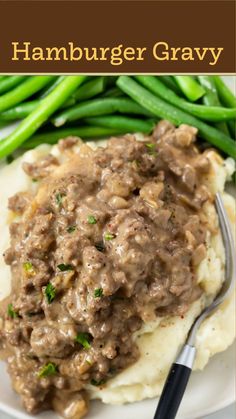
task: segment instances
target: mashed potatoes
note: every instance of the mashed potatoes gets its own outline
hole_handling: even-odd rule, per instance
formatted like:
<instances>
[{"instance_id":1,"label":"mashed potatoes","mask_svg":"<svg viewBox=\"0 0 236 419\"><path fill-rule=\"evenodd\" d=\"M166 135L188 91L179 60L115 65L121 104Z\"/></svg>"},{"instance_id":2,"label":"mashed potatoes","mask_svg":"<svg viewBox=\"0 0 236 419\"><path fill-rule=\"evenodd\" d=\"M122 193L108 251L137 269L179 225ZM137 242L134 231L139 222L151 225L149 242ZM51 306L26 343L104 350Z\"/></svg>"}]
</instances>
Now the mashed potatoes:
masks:
<instances>
[{"instance_id":1,"label":"mashed potatoes","mask_svg":"<svg viewBox=\"0 0 236 419\"><path fill-rule=\"evenodd\" d=\"M104 403L118 403L131 402L160 394L167 372L177 353L180 346L184 343L189 329L194 319L208 302L212 300L220 288L224 277L224 249L218 226L218 221L214 207L208 204L204 207L204 214L209 224L209 231L207 241L207 256L198 267L198 279L206 293L201 298L193 303L187 314L182 318L178 317L160 318L153 322L145 324L141 330L136 334L135 339L140 349L141 355L137 363L128 368L111 380L107 384L102 390L88 386L92 397L101 399ZM37 188L37 183L33 183L31 179L21 169L22 161L33 162L50 150L50 146L42 146L37 149L29 152L0 171L0 267L0 300L10 293L10 269L3 261L2 254L9 244L9 237L8 226L12 220L7 210L7 204L8 198L18 192ZM216 353L224 350L234 341L234 300L232 296L208 319L202 325L197 336L197 356L194 369L203 369L210 357ZM219 191L223 192L226 179L233 173L234 165L232 159L223 160L211 150L208 155L212 163L212 172L204 181L213 192ZM233 227L235 227L235 220L234 199L228 193L223 193L223 198ZM66 150L64 155L60 153L58 147L53 147L51 152L61 160L67 159Z\"/></svg>"}]
</instances>

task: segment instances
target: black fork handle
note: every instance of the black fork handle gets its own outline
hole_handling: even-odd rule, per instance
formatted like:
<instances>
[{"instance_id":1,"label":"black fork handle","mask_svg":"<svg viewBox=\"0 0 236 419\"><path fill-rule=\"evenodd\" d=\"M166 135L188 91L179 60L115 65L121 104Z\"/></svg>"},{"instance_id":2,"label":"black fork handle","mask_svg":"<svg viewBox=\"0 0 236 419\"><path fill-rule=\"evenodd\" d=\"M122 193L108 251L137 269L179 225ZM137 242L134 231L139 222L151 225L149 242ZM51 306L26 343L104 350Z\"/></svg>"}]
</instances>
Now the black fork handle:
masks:
<instances>
[{"instance_id":1,"label":"black fork handle","mask_svg":"<svg viewBox=\"0 0 236 419\"><path fill-rule=\"evenodd\" d=\"M195 357L195 348L189 345L185 345L179 355L176 361L172 366L169 373L163 390L158 404L154 419L174 419L177 413L188 383L190 375L192 371L192 367Z\"/></svg>"}]
</instances>

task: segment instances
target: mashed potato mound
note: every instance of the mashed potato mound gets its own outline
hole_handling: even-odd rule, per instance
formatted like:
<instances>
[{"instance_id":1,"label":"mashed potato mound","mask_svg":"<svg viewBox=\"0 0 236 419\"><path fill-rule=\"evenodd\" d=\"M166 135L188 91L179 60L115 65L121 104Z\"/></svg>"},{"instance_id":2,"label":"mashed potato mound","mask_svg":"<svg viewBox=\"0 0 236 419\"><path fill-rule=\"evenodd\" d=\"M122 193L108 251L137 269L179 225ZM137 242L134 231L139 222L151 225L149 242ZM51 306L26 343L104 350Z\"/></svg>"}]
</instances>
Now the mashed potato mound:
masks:
<instances>
[{"instance_id":1,"label":"mashed potato mound","mask_svg":"<svg viewBox=\"0 0 236 419\"><path fill-rule=\"evenodd\" d=\"M213 205L207 203L204 208L204 214L209 224L207 242L207 256L198 267L198 280L205 292L200 299L193 303L184 318L176 317L157 318L156 321L147 323L135 334L134 338L139 347L141 356L137 362L112 379L101 389L91 386L87 386L92 398L99 398L105 403L114 404L132 402L159 395L162 389L169 368L176 356L181 346L185 341L187 334L194 320L205 306L213 299L221 287L224 276L224 270L225 260L223 242L219 231L217 214ZM12 219L7 209L8 198L18 192L38 187L22 170L22 161L33 162L50 152L62 161L69 158L68 151L62 153L57 146L52 147L45 145L28 152L9 165L0 170L0 189L1 193L0 212L0 300L10 293L11 275L9 266L5 265L2 255L4 251L9 245L9 225ZM234 295L227 300L207 319L203 323L198 331L196 343L197 349L197 355L194 367L195 370L204 368L211 356L226 349L233 342L235 335L234 312L235 314ZM222 195L234 232L236 225L235 202L233 197L224 191L225 181L229 179L234 170L234 161L230 158L224 161L215 151L209 151L208 156L211 162L211 173L205 178L205 182L212 192L220 191ZM89 143L93 147L102 146L106 143L101 141L96 143ZM79 151L77 145L75 151Z\"/></svg>"}]
</instances>

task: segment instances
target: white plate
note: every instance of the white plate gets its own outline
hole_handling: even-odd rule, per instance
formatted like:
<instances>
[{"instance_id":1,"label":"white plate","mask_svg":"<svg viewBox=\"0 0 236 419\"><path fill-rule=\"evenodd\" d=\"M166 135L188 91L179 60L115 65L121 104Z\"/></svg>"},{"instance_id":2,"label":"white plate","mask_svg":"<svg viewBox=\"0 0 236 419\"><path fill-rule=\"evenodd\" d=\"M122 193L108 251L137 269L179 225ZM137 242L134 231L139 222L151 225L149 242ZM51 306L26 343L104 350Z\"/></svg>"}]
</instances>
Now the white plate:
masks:
<instances>
[{"instance_id":1,"label":"white plate","mask_svg":"<svg viewBox=\"0 0 236 419\"><path fill-rule=\"evenodd\" d=\"M233 403L235 396L235 376L234 372L235 358L235 343L228 350L213 357L205 369L201 372L194 372L191 377L188 387L177 417L179 419L196 419L217 411ZM135 419L152 418L154 414L157 403L157 399L151 399L132 404L120 406L103 405L101 402L92 402L92 408L87 418L90 419ZM0 362L0 409L18 419L28 419L33 417L26 414L21 407L18 396L11 390L10 381L5 369L5 365ZM41 419L56 419L57 415L47 412L38 416Z\"/></svg>"},{"instance_id":2,"label":"white plate","mask_svg":"<svg viewBox=\"0 0 236 419\"><path fill-rule=\"evenodd\" d=\"M202 417L215 412L225 407L234 402L235 398L235 352L236 346L235 343L229 348L223 352L214 356L205 369L201 372L194 372L191 377L186 393L177 416L178 419L194 419ZM151 399L140 402L122 406L115 406L105 405L100 402L92 402L90 412L87 418L90 419L135 419L152 418L154 414L158 399ZM0 410L19 419L28 419L33 417L24 412L21 406L19 398L11 389L10 381L6 371L6 367L4 363L0 362ZM52 412L47 412L37 416L39 419L55 419L59 417ZM226 81L235 93L235 77L226 76Z\"/></svg>"}]
</instances>

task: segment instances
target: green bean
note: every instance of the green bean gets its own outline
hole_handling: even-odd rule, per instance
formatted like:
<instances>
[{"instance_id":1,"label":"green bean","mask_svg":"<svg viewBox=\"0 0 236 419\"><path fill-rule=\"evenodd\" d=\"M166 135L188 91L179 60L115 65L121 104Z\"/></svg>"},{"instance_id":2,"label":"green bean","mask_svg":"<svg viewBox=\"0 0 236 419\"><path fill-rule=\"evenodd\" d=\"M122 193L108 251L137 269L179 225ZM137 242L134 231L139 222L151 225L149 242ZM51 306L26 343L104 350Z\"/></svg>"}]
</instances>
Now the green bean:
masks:
<instances>
[{"instance_id":1,"label":"green bean","mask_svg":"<svg viewBox=\"0 0 236 419\"><path fill-rule=\"evenodd\" d=\"M104 90L105 86L105 77L98 77L82 85L62 106L62 109L75 105L77 99L81 100L90 98L100 93ZM0 121L10 121L22 119L28 116L34 110L38 107L40 102L38 99L33 101L25 102L0 114ZM118 88L117 90L123 95L123 94ZM53 85L55 89L55 84L53 84Z\"/></svg>"},{"instance_id":2,"label":"green bean","mask_svg":"<svg viewBox=\"0 0 236 419\"><path fill-rule=\"evenodd\" d=\"M205 75L207 76L200 75L199 77L198 75L198 80L205 90L205 94L202 99L204 104L207 106L221 106L214 81L212 77ZM228 135L230 135L227 125L225 122L219 122L214 124L215 127L223 132Z\"/></svg>"},{"instance_id":3,"label":"green bean","mask_svg":"<svg viewBox=\"0 0 236 419\"><path fill-rule=\"evenodd\" d=\"M11 121L18 120L22 119L26 117L38 107L40 103L40 100L35 100L33 101L25 102L18 105L0 114L0 121ZM75 99L71 96L61 107L61 109L64 109L71 106L75 105Z\"/></svg>"},{"instance_id":4,"label":"green bean","mask_svg":"<svg viewBox=\"0 0 236 419\"><path fill-rule=\"evenodd\" d=\"M28 79L18 86L9 92L5 93L4 95L0 97L0 112L2 112L14 106L23 101L34 94L35 93L42 89L52 78L52 76L33 76Z\"/></svg>"},{"instance_id":5,"label":"green bean","mask_svg":"<svg viewBox=\"0 0 236 419\"><path fill-rule=\"evenodd\" d=\"M204 104L208 106L221 106L218 96L215 84L213 78L210 76L201 75L197 77L200 83L203 87L205 91L205 94L202 99Z\"/></svg>"},{"instance_id":6,"label":"green bean","mask_svg":"<svg viewBox=\"0 0 236 419\"><path fill-rule=\"evenodd\" d=\"M107 76L106 79L107 86L110 87L115 85L118 78L118 76Z\"/></svg>"},{"instance_id":7,"label":"green bean","mask_svg":"<svg viewBox=\"0 0 236 419\"><path fill-rule=\"evenodd\" d=\"M69 136L75 136L80 137L85 139L102 138L106 138L115 135L125 134L126 130L121 128L120 130L112 128L108 128L99 126L100 127L92 126L81 126L77 128L70 127L62 129L54 130L50 132L45 132L33 136L21 146L25 149L30 149L34 148L39 145L44 143L53 144L57 143L59 139L65 138Z\"/></svg>"},{"instance_id":8,"label":"green bean","mask_svg":"<svg viewBox=\"0 0 236 419\"><path fill-rule=\"evenodd\" d=\"M86 100L98 95L103 92L104 92L106 83L105 76L100 76L102 77L96 77L96 78L89 81L84 84L73 94L73 99L74 97L75 101L79 101Z\"/></svg>"},{"instance_id":9,"label":"green bean","mask_svg":"<svg viewBox=\"0 0 236 419\"><path fill-rule=\"evenodd\" d=\"M122 113L129 113L150 116L150 113L145 109L144 109L136 103L131 100L127 98L104 98L102 99L96 99L79 104L62 112L57 115L52 119L52 123L57 127L64 125L65 123L92 116L97 116L115 113L117 112Z\"/></svg>"},{"instance_id":10,"label":"green bean","mask_svg":"<svg viewBox=\"0 0 236 419\"><path fill-rule=\"evenodd\" d=\"M0 121L11 121L18 120L22 119L26 117L32 112L36 109L40 102L37 100L33 101L31 101L22 103L0 114Z\"/></svg>"},{"instance_id":11,"label":"green bean","mask_svg":"<svg viewBox=\"0 0 236 419\"><path fill-rule=\"evenodd\" d=\"M69 76L59 84L46 98L42 99L40 104L28 117L23 120L12 134L4 140L0 142L0 158L1 158L11 153L23 143L36 132L39 128L70 96L78 87L85 79L85 76Z\"/></svg>"},{"instance_id":12,"label":"green bean","mask_svg":"<svg viewBox=\"0 0 236 419\"><path fill-rule=\"evenodd\" d=\"M9 76L0 76L0 81L1 81Z\"/></svg>"},{"instance_id":13,"label":"green bean","mask_svg":"<svg viewBox=\"0 0 236 419\"><path fill-rule=\"evenodd\" d=\"M9 76L2 80L0 80L0 94L1 94L5 93L23 82L28 77L26 76Z\"/></svg>"},{"instance_id":14,"label":"green bean","mask_svg":"<svg viewBox=\"0 0 236 419\"><path fill-rule=\"evenodd\" d=\"M119 115L113 115L111 116L104 116L88 118L84 120L86 124L105 127L110 128L119 129L117 130L123 129L127 132L135 133L136 132L147 133L147 134L151 132L155 125L155 123L153 120L149 120L137 119L123 116Z\"/></svg>"},{"instance_id":15,"label":"green bean","mask_svg":"<svg viewBox=\"0 0 236 419\"><path fill-rule=\"evenodd\" d=\"M71 103L75 104L77 101L84 100L88 99L95 96L104 91L105 87L105 77L96 77L91 80L90 80L81 86L79 87L77 91L73 93L73 97L70 98L71 102ZM45 97L59 84L67 77L65 76L60 76L46 89L44 91L40 98L44 98ZM69 105L65 106L66 107Z\"/></svg>"},{"instance_id":16,"label":"green bean","mask_svg":"<svg viewBox=\"0 0 236 419\"><path fill-rule=\"evenodd\" d=\"M60 108L61 109L65 109L75 105L76 103L75 98L74 100L73 95L71 95L62 105Z\"/></svg>"},{"instance_id":17,"label":"green bean","mask_svg":"<svg viewBox=\"0 0 236 419\"><path fill-rule=\"evenodd\" d=\"M66 77L67 76L62 76L58 77L54 77L54 78L50 84L44 89L43 90L39 96L39 99L41 99L47 96L50 92L54 90L55 87L63 81Z\"/></svg>"},{"instance_id":18,"label":"green bean","mask_svg":"<svg viewBox=\"0 0 236 419\"><path fill-rule=\"evenodd\" d=\"M204 95L205 91L201 85L199 85L193 77L184 75L186 76L173 76L177 83L179 87L184 94L189 100L194 102L200 98Z\"/></svg>"},{"instance_id":19,"label":"green bean","mask_svg":"<svg viewBox=\"0 0 236 419\"><path fill-rule=\"evenodd\" d=\"M109 97L120 97L124 96L123 92L119 89L116 87L112 87L103 94L102 97L106 98Z\"/></svg>"},{"instance_id":20,"label":"green bean","mask_svg":"<svg viewBox=\"0 0 236 419\"><path fill-rule=\"evenodd\" d=\"M219 97L223 104L228 107L231 108L236 106L236 98L234 95L224 82L220 76L213 76L214 81L216 86ZM234 138L236 135L236 125L234 121L229 121L228 124L231 133Z\"/></svg>"},{"instance_id":21,"label":"green bean","mask_svg":"<svg viewBox=\"0 0 236 419\"><path fill-rule=\"evenodd\" d=\"M161 99L151 93L128 76L120 76L117 82L118 87L119 87L134 100L142 106L158 117L169 120L169 121L178 126L182 124L187 124L196 127L199 131L200 136L232 157L236 158L236 150L234 142L232 139L223 133L201 121L195 117L165 102Z\"/></svg>"},{"instance_id":22,"label":"green bean","mask_svg":"<svg viewBox=\"0 0 236 419\"><path fill-rule=\"evenodd\" d=\"M236 106L236 98L229 88L228 87L224 82L220 76L213 76L214 81L216 86L217 91L220 99L224 105L230 108L235 108Z\"/></svg>"},{"instance_id":23,"label":"green bean","mask_svg":"<svg viewBox=\"0 0 236 419\"><path fill-rule=\"evenodd\" d=\"M179 97L171 90L166 87L157 77L151 76L135 76L135 78L149 90L153 93L169 103L176 106L201 119L213 122L232 119L236 117L236 109L230 109L219 107L213 107L195 104L189 102Z\"/></svg>"},{"instance_id":24,"label":"green bean","mask_svg":"<svg viewBox=\"0 0 236 419\"><path fill-rule=\"evenodd\" d=\"M182 96L182 92L172 76L157 76L160 80L164 84L170 89L172 90L178 95Z\"/></svg>"},{"instance_id":25,"label":"green bean","mask_svg":"<svg viewBox=\"0 0 236 419\"><path fill-rule=\"evenodd\" d=\"M0 128L3 128L8 125L8 121L0 121Z\"/></svg>"},{"instance_id":26,"label":"green bean","mask_svg":"<svg viewBox=\"0 0 236 419\"><path fill-rule=\"evenodd\" d=\"M233 121L228 121L228 125L229 129L230 132L232 137L235 138L236 136L236 123Z\"/></svg>"}]
</instances>

